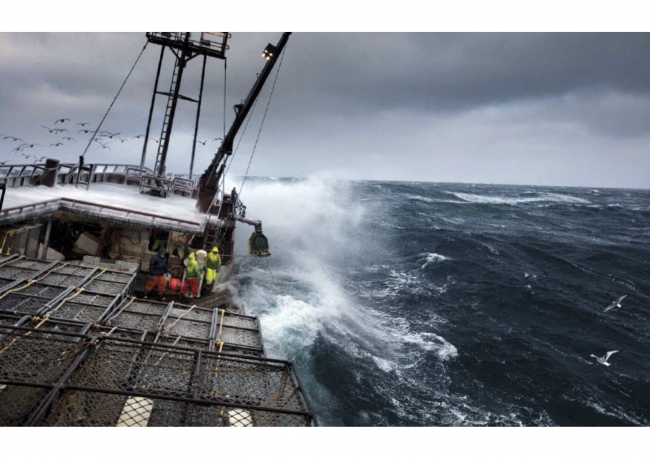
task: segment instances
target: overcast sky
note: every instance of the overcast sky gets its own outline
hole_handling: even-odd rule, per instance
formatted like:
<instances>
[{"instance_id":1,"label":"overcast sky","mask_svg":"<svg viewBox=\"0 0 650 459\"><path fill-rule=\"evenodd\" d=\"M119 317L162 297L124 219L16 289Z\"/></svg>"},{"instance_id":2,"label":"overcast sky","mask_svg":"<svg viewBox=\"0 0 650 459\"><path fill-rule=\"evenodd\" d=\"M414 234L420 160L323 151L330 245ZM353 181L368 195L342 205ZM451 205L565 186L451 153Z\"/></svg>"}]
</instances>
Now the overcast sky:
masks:
<instances>
[{"instance_id":1,"label":"overcast sky","mask_svg":"<svg viewBox=\"0 0 650 459\"><path fill-rule=\"evenodd\" d=\"M289 40L269 111L249 173L258 176L307 176L318 174L357 179L630 187L650 188L650 34L428 33L294 33ZM76 141L57 147L48 147L65 135L49 134L41 125L52 127L57 117L98 124L145 43L145 33L37 34L0 33L0 133L46 145L29 151L40 156L47 155L73 161L84 149L89 137L66 123ZM160 47L150 43L102 127L126 139L145 132ZM268 42L276 43L282 33L233 33L228 52L226 128L235 117L231 106L246 96L264 62L260 54ZM198 139L223 137L224 61L209 59ZM168 160L168 170L188 172L196 106L180 100ZM262 94L231 168L236 175L244 174L275 77L274 71ZM92 145L86 156L88 162L140 163L142 139L123 142L113 138L110 152ZM191 97L198 96L201 63L197 57L186 69L181 94ZM218 147L218 141L198 146L195 172L202 173ZM23 158L10 153L17 143L0 139L0 158L20 163ZM151 133L159 138L165 99L159 95ZM167 53L161 76L161 90L169 90L172 55ZM150 144L147 165L153 166L156 144Z\"/></svg>"}]
</instances>

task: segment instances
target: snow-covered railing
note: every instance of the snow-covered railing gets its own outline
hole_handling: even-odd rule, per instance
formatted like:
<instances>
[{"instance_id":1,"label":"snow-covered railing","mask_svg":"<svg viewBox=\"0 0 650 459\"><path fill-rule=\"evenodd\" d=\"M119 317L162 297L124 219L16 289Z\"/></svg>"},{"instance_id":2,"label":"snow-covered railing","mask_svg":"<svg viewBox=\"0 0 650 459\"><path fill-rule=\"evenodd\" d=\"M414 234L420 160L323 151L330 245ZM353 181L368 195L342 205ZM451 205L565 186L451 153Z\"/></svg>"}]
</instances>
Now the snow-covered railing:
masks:
<instances>
[{"instance_id":1,"label":"snow-covered railing","mask_svg":"<svg viewBox=\"0 0 650 459\"><path fill-rule=\"evenodd\" d=\"M103 164L92 164L93 170L89 179L90 183L117 182L128 184L128 179L133 176L151 172L150 168L141 168L140 166L129 164ZM63 163L60 165L58 183L61 184L72 184L76 182L76 176L79 172L78 164L71 164ZM88 179L88 171L81 171L84 180ZM64 174L61 173L61 168L65 167L70 169Z\"/></svg>"},{"instance_id":2,"label":"snow-covered railing","mask_svg":"<svg viewBox=\"0 0 650 459\"><path fill-rule=\"evenodd\" d=\"M37 178L44 174L47 170L44 164L13 164L9 165L4 165L0 166L0 182L4 182L8 188L11 187L27 186L32 184L35 178Z\"/></svg>"}]
</instances>

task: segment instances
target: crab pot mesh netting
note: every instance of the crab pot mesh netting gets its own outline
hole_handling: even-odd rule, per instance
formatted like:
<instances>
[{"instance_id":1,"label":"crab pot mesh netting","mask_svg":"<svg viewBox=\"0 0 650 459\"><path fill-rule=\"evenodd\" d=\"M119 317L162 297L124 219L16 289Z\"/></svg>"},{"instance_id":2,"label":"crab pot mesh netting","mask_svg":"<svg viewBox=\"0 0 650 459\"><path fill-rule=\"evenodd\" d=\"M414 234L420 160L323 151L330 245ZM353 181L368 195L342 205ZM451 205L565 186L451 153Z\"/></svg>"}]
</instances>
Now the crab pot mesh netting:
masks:
<instances>
[{"instance_id":1,"label":"crab pot mesh netting","mask_svg":"<svg viewBox=\"0 0 650 459\"><path fill-rule=\"evenodd\" d=\"M42 297L24 295L22 292L10 293L3 296L0 300L0 311L9 312L25 315L34 315L45 306L47 305L50 299Z\"/></svg>"},{"instance_id":2,"label":"crab pot mesh netting","mask_svg":"<svg viewBox=\"0 0 650 459\"><path fill-rule=\"evenodd\" d=\"M0 264L0 426L36 425L75 426L308 426L316 423L289 362L265 360L258 319L211 308L159 302L129 297L133 288L135 275L89 267L18 257Z\"/></svg>"},{"instance_id":3,"label":"crab pot mesh netting","mask_svg":"<svg viewBox=\"0 0 650 459\"><path fill-rule=\"evenodd\" d=\"M10 261L0 266L0 278L13 280L26 279L30 278L38 273L52 264L52 261L43 261L27 259L19 259Z\"/></svg>"},{"instance_id":4,"label":"crab pot mesh netting","mask_svg":"<svg viewBox=\"0 0 650 459\"><path fill-rule=\"evenodd\" d=\"M158 329L163 317L169 306L167 303L149 301L137 299L126 299L114 309L114 314L110 314L110 317L106 317L106 326L117 326L121 328L139 329L155 333Z\"/></svg>"},{"instance_id":5,"label":"crab pot mesh netting","mask_svg":"<svg viewBox=\"0 0 650 459\"><path fill-rule=\"evenodd\" d=\"M137 425L160 426L227 426L231 425L278 426L312 425L312 416L307 410L304 400L293 376L291 367L287 363L255 359L246 359L212 353L199 353L191 350L119 341L106 338L89 358L73 373L54 402L47 418L42 420L43 425L74 426L124 426Z\"/></svg>"},{"instance_id":6,"label":"crab pot mesh netting","mask_svg":"<svg viewBox=\"0 0 650 459\"><path fill-rule=\"evenodd\" d=\"M20 425L68 369L87 344L80 335L77 339L44 331L0 327L0 425ZM22 384L31 384L43 387L32 387Z\"/></svg>"}]
</instances>

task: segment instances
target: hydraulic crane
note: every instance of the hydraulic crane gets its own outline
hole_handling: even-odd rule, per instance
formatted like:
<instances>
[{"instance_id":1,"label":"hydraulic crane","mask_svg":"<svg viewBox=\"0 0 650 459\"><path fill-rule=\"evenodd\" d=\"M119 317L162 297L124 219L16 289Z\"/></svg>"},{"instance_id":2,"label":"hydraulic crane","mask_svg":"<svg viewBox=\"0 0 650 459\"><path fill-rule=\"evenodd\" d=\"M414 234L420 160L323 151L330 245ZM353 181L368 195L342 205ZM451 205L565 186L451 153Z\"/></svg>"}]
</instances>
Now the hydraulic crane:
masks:
<instances>
[{"instance_id":1,"label":"hydraulic crane","mask_svg":"<svg viewBox=\"0 0 650 459\"><path fill-rule=\"evenodd\" d=\"M233 153L234 139L260 93L274 66L285 46L291 33L285 32L276 45L268 44L261 56L267 61L246 99L241 103L234 106L236 116L219 149L216 153L211 163L199 180L199 189L196 207L200 212L205 213L210 211L224 171L227 157Z\"/></svg>"}]
</instances>

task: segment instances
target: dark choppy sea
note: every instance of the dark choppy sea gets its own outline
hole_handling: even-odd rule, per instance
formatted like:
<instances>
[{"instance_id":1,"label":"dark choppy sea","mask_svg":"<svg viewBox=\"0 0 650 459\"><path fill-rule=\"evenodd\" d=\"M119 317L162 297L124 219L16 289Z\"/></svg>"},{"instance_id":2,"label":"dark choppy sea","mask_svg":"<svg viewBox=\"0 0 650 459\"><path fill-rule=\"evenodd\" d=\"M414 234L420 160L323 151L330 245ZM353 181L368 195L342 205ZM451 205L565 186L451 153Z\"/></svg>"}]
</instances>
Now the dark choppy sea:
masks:
<instances>
[{"instance_id":1,"label":"dark choppy sea","mask_svg":"<svg viewBox=\"0 0 650 459\"><path fill-rule=\"evenodd\" d=\"M340 182L267 178L247 180L242 195L250 217L262 219L274 255L266 261L243 256L249 228L238 228L240 287L252 313L260 317L268 355L294 361L322 425L418 426L461 425L537 426L650 425L650 191L644 190L390 182ZM611 367L600 365L589 354L603 355L607 350L621 350L610 358ZM627 295L622 308L604 314L604 308L621 295Z\"/></svg>"}]
</instances>

